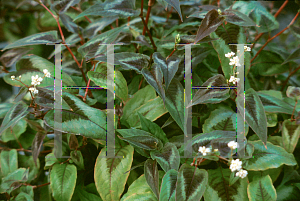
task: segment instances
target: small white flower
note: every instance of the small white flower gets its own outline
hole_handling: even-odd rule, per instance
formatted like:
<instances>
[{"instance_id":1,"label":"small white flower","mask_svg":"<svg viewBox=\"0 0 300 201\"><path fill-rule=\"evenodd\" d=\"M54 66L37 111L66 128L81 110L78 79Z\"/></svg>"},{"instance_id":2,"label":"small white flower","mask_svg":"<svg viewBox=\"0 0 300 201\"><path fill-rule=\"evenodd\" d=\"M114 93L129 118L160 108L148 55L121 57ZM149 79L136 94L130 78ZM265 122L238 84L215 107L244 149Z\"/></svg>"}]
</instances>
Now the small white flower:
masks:
<instances>
[{"instance_id":1,"label":"small white flower","mask_svg":"<svg viewBox=\"0 0 300 201\"><path fill-rule=\"evenodd\" d=\"M19 78L20 80L22 76L20 74Z\"/></svg>"},{"instance_id":2,"label":"small white flower","mask_svg":"<svg viewBox=\"0 0 300 201\"><path fill-rule=\"evenodd\" d=\"M211 149L209 148L207 148L204 146L201 147L200 146L198 151L202 153L203 156L207 155L207 153L211 152Z\"/></svg>"},{"instance_id":3,"label":"small white flower","mask_svg":"<svg viewBox=\"0 0 300 201\"><path fill-rule=\"evenodd\" d=\"M233 52L231 52L226 54L225 53L225 57L229 58L235 55L235 53Z\"/></svg>"},{"instance_id":4,"label":"small white flower","mask_svg":"<svg viewBox=\"0 0 300 201\"><path fill-rule=\"evenodd\" d=\"M33 93L36 94L38 93L38 90L34 87L32 87L28 89Z\"/></svg>"},{"instance_id":5,"label":"small white flower","mask_svg":"<svg viewBox=\"0 0 300 201\"><path fill-rule=\"evenodd\" d=\"M44 69L43 72L45 76L46 77L50 77L51 74L50 73L47 69Z\"/></svg>"},{"instance_id":6,"label":"small white flower","mask_svg":"<svg viewBox=\"0 0 300 201\"><path fill-rule=\"evenodd\" d=\"M247 51L251 51L251 48L246 46L244 46L244 50Z\"/></svg>"},{"instance_id":7,"label":"small white flower","mask_svg":"<svg viewBox=\"0 0 300 201\"><path fill-rule=\"evenodd\" d=\"M242 167L242 161L241 161L238 159L234 160L232 160L230 166L231 171L233 172L237 170L239 171Z\"/></svg>"},{"instance_id":8,"label":"small white flower","mask_svg":"<svg viewBox=\"0 0 300 201\"><path fill-rule=\"evenodd\" d=\"M231 60L230 58L230 61L229 65L232 65L241 66L239 62L239 60L238 56L233 57Z\"/></svg>"},{"instance_id":9,"label":"small white flower","mask_svg":"<svg viewBox=\"0 0 300 201\"><path fill-rule=\"evenodd\" d=\"M234 141L230 141L228 144L228 146L230 149L234 149L238 148L238 143Z\"/></svg>"},{"instance_id":10,"label":"small white flower","mask_svg":"<svg viewBox=\"0 0 300 201\"><path fill-rule=\"evenodd\" d=\"M11 76L11 79L14 80L15 80L15 76Z\"/></svg>"},{"instance_id":11,"label":"small white flower","mask_svg":"<svg viewBox=\"0 0 300 201\"><path fill-rule=\"evenodd\" d=\"M236 176L239 176L241 178L245 178L247 176L248 172L245 170L242 169L236 173Z\"/></svg>"},{"instance_id":12,"label":"small white flower","mask_svg":"<svg viewBox=\"0 0 300 201\"><path fill-rule=\"evenodd\" d=\"M34 76L31 77L32 81L31 84L35 86L38 85L40 85L40 82L44 79L40 77L38 77L38 75Z\"/></svg>"},{"instance_id":13,"label":"small white flower","mask_svg":"<svg viewBox=\"0 0 300 201\"><path fill-rule=\"evenodd\" d=\"M240 78L236 78L233 76L231 76L229 82L232 82L234 85L235 83L240 81Z\"/></svg>"},{"instance_id":14,"label":"small white flower","mask_svg":"<svg viewBox=\"0 0 300 201\"><path fill-rule=\"evenodd\" d=\"M218 150L219 149L214 149L214 152L217 152Z\"/></svg>"}]
</instances>

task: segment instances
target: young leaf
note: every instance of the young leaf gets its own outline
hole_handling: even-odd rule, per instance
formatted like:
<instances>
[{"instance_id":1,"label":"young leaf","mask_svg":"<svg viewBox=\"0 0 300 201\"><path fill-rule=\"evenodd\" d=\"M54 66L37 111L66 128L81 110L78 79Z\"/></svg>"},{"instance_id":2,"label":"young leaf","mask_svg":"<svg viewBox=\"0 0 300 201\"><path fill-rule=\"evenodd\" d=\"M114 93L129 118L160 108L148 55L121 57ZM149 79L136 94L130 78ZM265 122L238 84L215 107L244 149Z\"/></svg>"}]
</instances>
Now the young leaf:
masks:
<instances>
[{"instance_id":1,"label":"young leaf","mask_svg":"<svg viewBox=\"0 0 300 201\"><path fill-rule=\"evenodd\" d=\"M202 85L202 87L208 87L205 89L198 89L198 90L193 97L191 103L189 103L188 107L199 104L214 103L218 103L230 97L229 94L229 90L230 89L224 87L229 87L228 86L225 79L222 74L218 74L210 78L205 82ZM225 88L212 88L214 87L223 87Z\"/></svg>"},{"instance_id":2,"label":"young leaf","mask_svg":"<svg viewBox=\"0 0 300 201\"><path fill-rule=\"evenodd\" d=\"M143 68L141 72L143 75L146 81L153 87L163 100L165 103L165 89L164 89L162 84L163 80L163 75L161 69L158 65L154 64L153 64L150 72L147 68Z\"/></svg>"},{"instance_id":3,"label":"young leaf","mask_svg":"<svg viewBox=\"0 0 300 201\"><path fill-rule=\"evenodd\" d=\"M287 89L286 93L287 97L291 97L290 98L294 97L298 99L300 96L300 87L289 86Z\"/></svg>"},{"instance_id":4,"label":"young leaf","mask_svg":"<svg viewBox=\"0 0 300 201\"><path fill-rule=\"evenodd\" d=\"M197 32L197 34L194 42L195 44L202 39L207 36L211 33L215 31L218 27L219 26L223 23L224 19L223 17L219 17L219 12L214 9L212 9L206 14L204 19L203 19L199 28Z\"/></svg>"},{"instance_id":5,"label":"young leaf","mask_svg":"<svg viewBox=\"0 0 300 201\"><path fill-rule=\"evenodd\" d=\"M21 102L14 104L6 114L2 122L2 124L0 128L0 134L1 134L8 128L12 126L13 126L30 112L26 110L28 109L28 107L25 103Z\"/></svg>"},{"instance_id":6,"label":"young leaf","mask_svg":"<svg viewBox=\"0 0 300 201\"><path fill-rule=\"evenodd\" d=\"M160 68L162 70L165 81L166 89L167 90L178 69L180 61L181 61L179 57L174 55L173 55L167 59L169 60L165 61L165 60L162 56L162 55L156 52L153 55L153 59L154 61Z\"/></svg>"},{"instance_id":7,"label":"young leaf","mask_svg":"<svg viewBox=\"0 0 300 201\"><path fill-rule=\"evenodd\" d=\"M37 166L37 161L40 151L43 141L47 133L45 130L41 130L37 132L35 137L32 143L31 150L32 148L32 154L35 165Z\"/></svg>"},{"instance_id":8,"label":"young leaf","mask_svg":"<svg viewBox=\"0 0 300 201\"><path fill-rule=\"evenodd\" d=\"M297 145L300 134L300 124L297 124L295 121L291 122L290 119L285 119L282 125L282 138L283 146L287 152L292 153L293 153Z\"/></svg>"},{"instance_id":9,"label":"young leaf","mask_svg":"<svg viewBox=\"0 0 300 201\"><path fill-rule=\"evenodd\" d=\"M168 139L166 135L162 129L155 123L146 118L138 112L137 111L137 115L138 113L141 124L141 129L145 131L150 133L162 141L164 144L168 142Z\"/></svg>"},{"instance_id":10,"label":"young leaf","mask_svg":"<svg viewBox=\"0 0 300 201\"><path fill-rule=\"evenodd\" d=\"M272 181L269 175L266 175L262 177L257 177L257 179L250 183L247 188L248 198L249 196L250 201L261 200L277 200L277 196L276 191L272 183Z\"/></svg>"},{"instance_id":11,"label":"young leaf","mask_svg":"<svg viewBox=\"0 0 300 201\"><path fill-rule=\"evenodd\" d=\"M180 4L179 0L163 0L166 2L173 7L174 7L174 8L178 13L182 22L183 22L183 19L180 8Z\"/></svg>"},{"instance_id":12,"label":"young leaf","mask_svg":"<svg viewBox=\"0 0 300 201\"><path fill-rule=\"evenodd\" d=\"M80 18L80 17L93 15L96 16L103 16L105 17L116 16L120 18L124 18L136 16L139 14L139 10L135 10L135 0L134 1L130 0L131 1L125 0L108 0L103 3L97 3L90 7L80 14L73 20L76 20Z\"/></svg>"},{"instance_id":13,"label":"young leaf","mask_svg":"<svg viewBox=\"0 0 300 201\"><path fill-rule=\"evenodd\" d=\"M84 169L84 161L81 151L77 150L73 151L72 150L70 154L72 161L73 159L73 161L79 168L80 169Z\"/></svg>"},{"instance_id":14,"label":"young leaf","mask_svg":"<svg viewBox=\"0 0 300 201\"><path fill-rule=\"evenodd\" d=\"M171 170L167 171L162 180L161 188L160 191L160 195L159 200L169 200L167 201L175 200L175 194L177 178L178 173L176 170L172 169L169 169Z\"/></svg>"},{"instance_id":15,"label":"young leaf","mask_svg":"<svg viewBox=\"0 0 300 201\"><path fill-rule=\"evenodd\" d=\"M183 132L184 130L184 90L180 82L176 79L172 79L172 80L168 89L166 92L166 107L170 114L182 130Z\"/></svg>"},{"instance_id":16,"label":"young leaf","mask_svg":"<svg viewBox=\"0 0 300 201\"><path fill-rule=\"evenodd\" d=\"M119 200L122 193L123 193L125 186L129 173L123 174L128 170L129 170L132 164L133 158L133 152L134 150L132 146L128 145L116 151L116 156L121 158L105 158L106 154L106 148L101 149L96 161L94 173L94 177L97 190L104 201L110 201Z\"/></svg>"},{"instance_id":17,"label":"young leaf","mask_svg":"<svg viewBox=\"0 0 300 201\"><path fill-rule=\"evenodd\" d=\"M204 193L206 188L206 186L208 183L208 174L206 170L191 166L185 163L181 167L178 172L176 187L176 192L175 194L176 200L185 200L187 201L200 200Z\"/></svg>"},{"instance_id":18,"label":"young leaf","mask_svg":"<svg viewBox=\"0 0 300 201\"><path fill-rule=\"evenodd\" d=\"M257 134L264 144L266 144L267 140L267 121L265 111L263 107L263 105L259 97L255 91L251 88L249 88L245 93L245 104L241 104L244 103L244 97L240 96L237 97L236 100L237 107L241 115L242 114L243 114L245 108L245 117L247 124L251 127L253 131Z\"/></svg>"},{"instance_id":19,"label":"young leaf","mask_svg":"<svg viewBox=\"0 0 300 201\"><path fill-rule=\"evenodd\" d=\"M264 144L260 141L250 141L247 143L253 144L254 146L253 158L250 158L246 160L245 165L242 166L247 170L255 170L253 171L265 170L271 168L277 168L283 164L287 165L292 166L297 164L293 154L289 153L283 148L279 146L273 144L267 141L267 145L268 149L265 148Z\"/></svg>"},{"instance_id":20,"label":"young leaf","mask_svg":"<svg viewBox=\"0 0 300 201\"><path fill-rule=\"evenodd\" d=\"M231 172L229 180L229 186L231 186L240 178L237 176L235 176L236 172Z\"/></svg>"},{"instance_id":21,"label":"young leaf","mask_svg":"<svg viewBox=\"0 0 300 201\"><path fill-rule=\"evenodd\" d=\"M70 201L74 192L75 187L77 178L77 170L75 165L69 164L55 164L52 168L50 174L50 185L52 190L52 194L55 199L58 200L63 200Z\"/></svg>"},{"instance_id":22,"label":"young leaf","mask_svg":"<svg viewBox=\"0 0 300 201\"><path fill-rule=\"evenodd\" d=\"M0 158L1 169L1 173L2 177L4 177L8 175L10 173L12 173L18 169L18 157L16 149L13 149L9 151L1 151Z\"/></svg>"},{"instance_id":23,"label":"young leaf","mask_svg":"<svg viewBox=\"0 0 300 201\"><path fill-rule=\"evenodd\" d=\"M46 32L34 34L24 38L20 39L13 43L6 46L3 50L3 51L9 49L15 48L23 46L31 45L46 44L52 44L61 42L57 35L57 31L48 31L50 32Z\"/></svg>"},{"instance_id":24,"label":"young leaf","mask_svg":"<svg viewBox=\"0 0 300 201\"><path fill-rule=\"evenodd\" d=\"M236 181L233 185L229 185L229 181L231 172L228 168L224 169L220 167L216 169L208 170L208 184L206 190L204 194L204 200L248 200L246 189L247 189L247 178L241 179L241 178Z\"/></svg>"},{"instance_id":25,"label":"young leaf","mask_svg":"<svg viewBox=\"0 0 300 201\"><path fill-rule=\"evenodd\" d=\"M152 191L146 180L145 175L143 174L130 185L126 194L123 195L121 201L126 201L143 200L149 200L158 201L158 200L155 195Z\"/></svg>"},{"instance_id":26,"label":"young leaf","mask_svg":"<svg viewBox=\"0 0 300 201\"><path fill-rule=\"evenodd\" d=\"M162 149L162 150L159 151L155 150L150 152L151 157L153 160L157 160L161 167L165 172L167 172L171 169L179 170L178 169L180 164L180 156L176 146L172 143L167 142Z\"/></svg>"},{"instance_id":27,"label":"young leaf","mask_svg":"<svg viewBox=\"0 0 300 201\"><path fill-rule=\"evenodd\" d=\"M148 184L158 199L159 197L159 177L157 165L157 161L155 160L149 159L145 161L144 168L144 172L146 180Z\"/></svg>"},{"instance_id":28,"label":"young leaf","mask_svg":"<svg viewBox=\"0 0 300 201\"><path fill-rule=\"evenodd\" d=\"M282 64L282 65L288 63L288 62L300 59L300 48L299 48L296 50L290 55L289 56Z\"/></svg>"},{"instance_id":29,"label":"young leaf","mask_svg":"<svg viewBox=\"0 0 300 201\"><path fill-rule=\"evenodd\" d=\"M18 188L22 185L22 183L26 182L28 178L28 169L22 168L20 168L9 174L7 176L2 178L1 189L2 190L7 193L10 194L11 192L12 191Z\"/></svg>"}]
</instances>

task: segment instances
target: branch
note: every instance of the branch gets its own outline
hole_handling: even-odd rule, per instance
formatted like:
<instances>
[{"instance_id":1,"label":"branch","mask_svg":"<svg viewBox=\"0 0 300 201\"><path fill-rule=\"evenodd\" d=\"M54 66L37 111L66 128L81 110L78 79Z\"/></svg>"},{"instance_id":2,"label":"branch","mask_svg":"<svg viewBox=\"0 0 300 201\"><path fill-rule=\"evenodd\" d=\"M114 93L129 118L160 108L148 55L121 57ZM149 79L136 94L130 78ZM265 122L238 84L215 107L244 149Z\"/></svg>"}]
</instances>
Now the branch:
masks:
<instances>
[{"instance_id":1,"label":"branch","mask_svg":"<svg viewBox=\"0 0 300 201\"><path fill-rule=\"evenodd\" d=\"M148 3L148 8L146 16L146 21L145 19L146 25L147 26L151 10L152 7L155 1L156 0L149 0ZM142 35L145 35L146 31L146 27L144 26L143 30Z\"/></svg>"},{"instance_id":2,"label":"branch","mask_svg":"<svg viewBox=\"0 0 300 201\"><path fill-rule=\"evenodd\" d=\"M252 63L253 61L264 48L267 44L277 37L290 27L294 22L298 16L299 14L299 12L297 12L297 13L288 26L281 31L271 38L269 38L266 42L260 49L253 58L252 58L250 62Z\"/></svg>"},{"instance_id":3,"label":"branch","mask_svg":"<svg viewBox=\"0 0 300 201\"><path fill-rule=\"evenodd\" d=\"M288 82L291 76L295 74L300 68L300 64L295 70L291 72L283 84L282 88L281 89L282 92Z\"/></svg>"}]
</instances>

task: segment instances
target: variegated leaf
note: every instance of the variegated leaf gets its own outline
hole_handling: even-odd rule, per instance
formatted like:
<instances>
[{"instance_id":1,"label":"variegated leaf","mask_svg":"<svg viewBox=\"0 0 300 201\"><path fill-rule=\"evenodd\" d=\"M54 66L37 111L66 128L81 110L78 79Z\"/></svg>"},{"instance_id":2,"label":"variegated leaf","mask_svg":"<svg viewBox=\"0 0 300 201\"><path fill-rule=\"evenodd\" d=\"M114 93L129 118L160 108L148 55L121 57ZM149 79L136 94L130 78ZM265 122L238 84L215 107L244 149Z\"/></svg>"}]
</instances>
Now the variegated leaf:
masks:
<instances>
[{"instance_id":1,"label":"variegated leaf","mask_svg":"<svg viewBox=\"0 0 300 201\"><path fill-rule=\"evenodd\" d=\"M248 185L247 190L248 196L250 201L257 201L261 200L268 201L275 201L277 197L276 191L274 187L271 179L269 175L266 175L262 177L258 177Z\"/></svg>"},{"instance_id":2,"label":"variegated leaf","mask_svg":"<svg viewBox=\"0 0 300 201\"><path fill-rule=\"evenodd\" d=\"M283 146L287 152L291 153L295 150L300 134L300 124L298 124L294 121L290 122L292 121L289 119L285 120L284 121L282 127L282 138Z\"/></svg>"}]
</instances>

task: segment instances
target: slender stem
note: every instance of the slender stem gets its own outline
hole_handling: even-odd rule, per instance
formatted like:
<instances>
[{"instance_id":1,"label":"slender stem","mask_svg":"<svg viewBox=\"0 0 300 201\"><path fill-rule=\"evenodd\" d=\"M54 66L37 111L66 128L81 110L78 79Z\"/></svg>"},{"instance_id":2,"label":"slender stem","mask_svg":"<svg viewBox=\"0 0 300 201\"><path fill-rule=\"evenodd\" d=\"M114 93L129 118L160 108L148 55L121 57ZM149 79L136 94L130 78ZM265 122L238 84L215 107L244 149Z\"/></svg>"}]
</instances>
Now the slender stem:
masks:
<instances>
[{"instance_id":1,"label":"slender stem","mask_svg":"<svg viewBox=\"0 0 300 201\"><path fill-rule=\"evenodd\" d=\"M33 190L34 189L41 187L46 186L50 184L50 182L47 183L35 186L33 186Z\"/></svg>"},{"instance_id":2,"label":"slender stem","mask_svg":"<svg viewBox=\"0 0 300 201\"><path fill-rule=\"evenodd\" d=\"M267 44L277 37L290 27L294 22L298 16L299 14L299 12L297 12L297 13L288 26L274 36L266 41L266 42L260 49L256 54L251 60L250 62L252 63L253 61L264 48Z\"/></svg>"},{"instance_id":3,"label":"slender stem","mask_svg":"<svg viewBox=\"0 0 300 201\"><path fill-rule=\"evenodd\" d=\"M141 85L142 85L143 79L145 77L142 77L141 81L140 81L138 89L140 89Z\"/></svg>"},{"instance_id":4,"label":"slender stem","mask_svg":"<svg viewBox=\"0 0 300 201\"><path fill-rule=\"evenodd\" d=\"M146 16L146 21L145 19L146 25L147 26L150 14L152 6L154 3L154 1L150 0L148 2L148 8ZM146 31L146 27L144 25L142 35L145 35Z\"/></svg>"},{"instance_id":5,"label":"slender stem","mask_svg":"<svg viewBox=\"0 0 300 201\"><path fill-rule=\"evenodd\" d=\"M281 6L275 14L274 17L276 18L281 12L286 5L287 5L288 1L289 0L286 0ZM261 34L257 35L255 39L253 45L252 43L251 50L254 46L256 41L258 41L264 33L259 33Z\"/></svg>"},{"instance_id":6,"label":"slender stem","mask_svg":"<svg viewBox=\"0 0 300 201\"><path fill-rule=\"evenodd\" d=\"M167 12L167 15L166 22L168 22L170 15L172 12L173 8L172 6L169 12ZM164 26L165 26L165 25L164 24Z\"/></svg>"},{"instance_id":7,"label":"slender stem","mask_svg":"<svg viewBox=\"0 0 300 201\"><path fill-rule=\"evenodd\" d=\"M300 64L295 70L291 72L283 84L282 88L281 89L282 92L283 90L288 82L288 81L292 75L294 75L300 68Z\"/></svg>"},{"instance_id":8,"label":"slender stem","mask_svg":"<svg viewBox=\"0 0 300 201\"><path fill-rule=\"evenodd\" d=\"M170 56L171 57L173 55L177 48L176 49L176 44L173 50L170 54L171 55L167 56L166 60L168 60Z\"/></svg>"}]
</instances>

